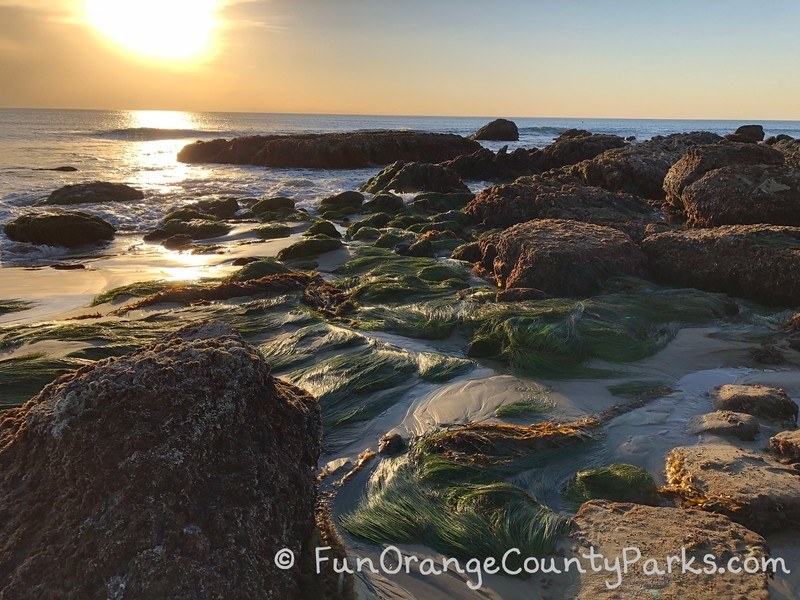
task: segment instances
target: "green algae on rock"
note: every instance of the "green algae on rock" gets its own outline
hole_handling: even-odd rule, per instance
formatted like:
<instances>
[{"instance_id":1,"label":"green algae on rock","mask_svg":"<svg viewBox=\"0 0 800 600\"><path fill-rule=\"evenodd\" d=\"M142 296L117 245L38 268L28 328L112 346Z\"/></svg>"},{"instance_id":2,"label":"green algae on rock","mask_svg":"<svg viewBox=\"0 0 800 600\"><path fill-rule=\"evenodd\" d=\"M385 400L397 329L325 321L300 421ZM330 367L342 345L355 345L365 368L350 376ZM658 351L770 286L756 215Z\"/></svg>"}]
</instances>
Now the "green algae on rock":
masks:
<instances>
[{"instance_id":1,"label":"green algae on rock","mask_svg":"<svg viewBox=\"0 0 800 600\"><path fill-rule=\"evenodd\" d=\"M658 502L659 497L656 483L652 475L642 468L623 463L616 463L605 467L597 467L580 471L564 486L564 494L571 501L578 504L594 499L603 499L618 502L632 502L640 504L654 504Z\"/></svg>"}]
</instances>

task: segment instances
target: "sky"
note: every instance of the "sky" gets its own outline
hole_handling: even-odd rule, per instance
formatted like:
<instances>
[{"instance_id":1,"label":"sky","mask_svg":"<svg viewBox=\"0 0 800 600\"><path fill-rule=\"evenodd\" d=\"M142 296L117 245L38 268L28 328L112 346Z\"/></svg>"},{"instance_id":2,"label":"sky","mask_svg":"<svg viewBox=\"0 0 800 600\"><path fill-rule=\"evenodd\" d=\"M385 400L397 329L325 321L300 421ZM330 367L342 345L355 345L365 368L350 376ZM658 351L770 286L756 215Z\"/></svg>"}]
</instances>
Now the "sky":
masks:
<instances>
[{"instance_id":1,"label":"sky","mask_svg":"<svg viewBox=\"0 0 800 600\"><path fill-rule=\"evenodd\" d=\"M535 117L800 119L800 2L793 0L559 0L0 0L0 107L190 110L264 112Z\"/></svg>"}]
</instances>

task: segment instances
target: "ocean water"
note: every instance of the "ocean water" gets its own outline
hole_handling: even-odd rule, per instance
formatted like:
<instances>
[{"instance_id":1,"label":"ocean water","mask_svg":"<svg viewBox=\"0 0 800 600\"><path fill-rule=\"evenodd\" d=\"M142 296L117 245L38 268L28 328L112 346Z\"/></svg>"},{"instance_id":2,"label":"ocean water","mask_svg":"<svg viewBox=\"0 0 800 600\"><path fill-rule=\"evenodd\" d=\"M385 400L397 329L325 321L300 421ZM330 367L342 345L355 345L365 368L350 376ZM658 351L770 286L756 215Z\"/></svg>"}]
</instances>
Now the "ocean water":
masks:
<instances>
[{"instance_id":1,"label":"ocean water","mask_svg":"<svg viewBox=\"0 0 800 600\"><path fill-rule=\"evenodd\" d=\"M115 224L121 231L137 233L152 229L165 213L177 206L205 197L228 195L247 197L285 195L295 198L301 206L313 209L322 196L359 186L379 169L336 171L180 164L175 155L184 145L195 140L246 135L331 132L383 129L435 131L469 135L490 119L486 118L368 116L169 112L165 111L112 111L18 110L4 109L0 111L0 223L33 209L53 190L70 183L99 180L127 183L145 191L146 200L134 203L81 206L81 210L98 214ZM544 147L563 131L575 127L645 140L653 136L685 131L704 130L727 134L743 123L735 121L711 121L514 118L520 129L521 139L509 147ZM58 254L57 250L13 243L0 234L0 261L5 265L32 264ZM783 133L800 138L800 122L761 121L769 135ZM74 166L80 170L68 173L43 170L64 165ZM491 150L498 150L504 143L485 143Z\"/></svg>"}]
</instances>

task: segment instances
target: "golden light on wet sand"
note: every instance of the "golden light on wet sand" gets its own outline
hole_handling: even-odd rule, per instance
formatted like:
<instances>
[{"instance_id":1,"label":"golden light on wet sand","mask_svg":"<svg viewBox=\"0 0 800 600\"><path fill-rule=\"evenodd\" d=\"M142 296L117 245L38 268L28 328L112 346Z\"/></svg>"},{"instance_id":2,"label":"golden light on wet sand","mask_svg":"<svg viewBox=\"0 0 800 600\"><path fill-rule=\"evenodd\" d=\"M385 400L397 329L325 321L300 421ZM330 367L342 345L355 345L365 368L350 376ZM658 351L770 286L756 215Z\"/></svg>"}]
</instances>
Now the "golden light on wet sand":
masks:
<instances>
[{"instance_id":1,"label":"golden light on wet sand","mask_svg":"<svg viewBox=\"0 0 800 600\"><path fill-rule=\"evenodd\" d=\"M220 0L140 0L133 2L126 0L86 0L86 18L91 25L116 44L135 54L161 60L182 61L199 58L210 49L212 34L218 25L217 12Z\"/></svg>"}]
</instances>

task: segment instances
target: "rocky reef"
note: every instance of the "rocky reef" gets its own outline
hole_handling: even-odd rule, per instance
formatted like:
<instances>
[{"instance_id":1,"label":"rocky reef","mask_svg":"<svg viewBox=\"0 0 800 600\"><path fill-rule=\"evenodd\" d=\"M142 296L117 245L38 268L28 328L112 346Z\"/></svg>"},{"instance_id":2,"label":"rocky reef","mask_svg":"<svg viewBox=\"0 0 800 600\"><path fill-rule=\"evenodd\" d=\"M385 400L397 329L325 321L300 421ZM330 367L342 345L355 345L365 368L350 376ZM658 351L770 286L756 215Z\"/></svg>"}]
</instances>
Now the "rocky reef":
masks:
<instances>
[{"instance_id":1,"label":"rocky reef","mask_svg":"<svg viewBox=\"0 0 800 600\"><path fill-rule=\"evenodd\" d=\"M73 248L105 242L112 239L116 230L114 226L100 217L81 212L38 212L20 216L5 224L4 231L11 240L30 243Z\"/></svg>"}]
</instances>

